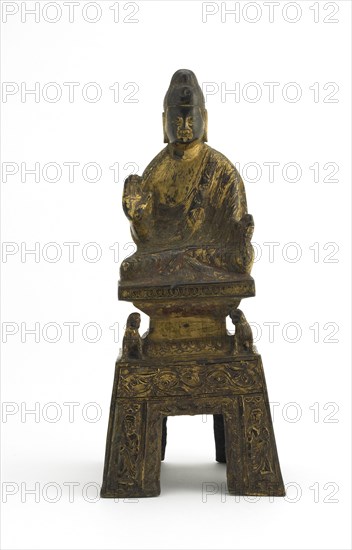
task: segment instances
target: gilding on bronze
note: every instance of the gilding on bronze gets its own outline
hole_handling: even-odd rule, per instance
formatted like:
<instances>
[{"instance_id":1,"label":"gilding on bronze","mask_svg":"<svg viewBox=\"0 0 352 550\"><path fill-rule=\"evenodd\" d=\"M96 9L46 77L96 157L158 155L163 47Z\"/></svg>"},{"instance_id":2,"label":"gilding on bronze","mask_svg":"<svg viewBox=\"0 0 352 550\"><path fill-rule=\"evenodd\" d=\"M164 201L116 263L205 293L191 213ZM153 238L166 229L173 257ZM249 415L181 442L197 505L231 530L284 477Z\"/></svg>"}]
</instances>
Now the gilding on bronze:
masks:
<instances>
[{"instance_id":1,"label":"gilding on bronze","mask_svg":"<svg viewBox=\"0 0 352 550\"><path fill-rule=\"evenodd\" d=\"M138 497L157 496L160 492L160 463L165 457L167 416L175 415L210 414L214 416L214 430L217 462L226 462L229 494L283 496L285 492L281 475L261 358L253 344L251 328L239 307L241 300L255 295L254 279L250 276L254 255L251 243L254 227L253 217L248 213L244 184L234 165L222 154L207 145L207 114L203 93L193 72L182 68L174 74L164 99L163 128L165 146L140 175L131 175L124 181L123 208L130 223L132 237L137 246L136 252L121 263L118 299L130 301L150 318L149 329L142 337L139 332L140 315L137 311L128 316L121 354L116 364L106 448L104 475L101 496L106 497ZM226 330L227 315L235 326L235 335Z\"/></svg>"}]
</instances>

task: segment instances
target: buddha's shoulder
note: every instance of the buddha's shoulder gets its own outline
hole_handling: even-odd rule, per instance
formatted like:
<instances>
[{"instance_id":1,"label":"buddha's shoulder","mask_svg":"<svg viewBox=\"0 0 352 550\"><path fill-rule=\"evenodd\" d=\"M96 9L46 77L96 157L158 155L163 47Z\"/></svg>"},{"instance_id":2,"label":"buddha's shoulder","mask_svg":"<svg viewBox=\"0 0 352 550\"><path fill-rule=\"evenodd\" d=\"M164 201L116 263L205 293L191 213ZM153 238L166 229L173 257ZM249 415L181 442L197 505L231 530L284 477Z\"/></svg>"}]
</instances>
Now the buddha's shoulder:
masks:
<instances>
[{"instance_id":1,"label":"buddha's shoulder","mask_svg":"<svg viewBox=\"0 0 352 550\"><path fill-rule=\"evenodd\" d=\"M233 171L237 171L236 168L232 162L222 153L213 148L208 145L206 145L208 152L208 160L215 163L219 166L225 168L226 170Z\"/></svg>"},{"instance_id":2,"label":"buddha's shoulder","mask_svg":"<svg viewBox=\"0 0 352 550\"><path fill-rule=\"evenodd\" d=\"M151 160L145 169L142 176L143 178L147 178L154 170L157 167L162 163L165 158L167 154L167 146L166 146Z\"/></svg>"},{"instance_id":3,"label":"buddha's shoulder","mask_svg":"<svg viewBox=\"0 0 352 550\"><path fill-rule=\"evenodd\" d=\"M213 163L218 168L229 172L233 172L237 173L236 167L234 165L225 155L215 149L204 143L203 146L205 150L206 158L207 163ZM166 146L152 159L145 169L143 173L143 178L145 179L149 177L154 171L157 168L165 161L169 160L168 150L168 146Z\"/></svg>"}]
</instances>

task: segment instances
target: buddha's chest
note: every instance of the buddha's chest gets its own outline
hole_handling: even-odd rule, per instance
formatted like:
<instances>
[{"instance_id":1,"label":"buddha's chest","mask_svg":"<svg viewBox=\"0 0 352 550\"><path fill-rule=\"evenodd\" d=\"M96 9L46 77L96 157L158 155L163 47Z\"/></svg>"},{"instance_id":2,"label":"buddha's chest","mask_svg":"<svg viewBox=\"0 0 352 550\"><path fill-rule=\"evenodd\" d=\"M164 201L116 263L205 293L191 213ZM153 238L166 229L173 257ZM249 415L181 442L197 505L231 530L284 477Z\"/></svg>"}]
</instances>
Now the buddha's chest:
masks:
<instances>
[{"instance_id":1,"label":"buddha's chest","mask_svg":"<svg viewBox=\"0 0 352 550\"><path fill-rule=\"evenodd\" d=\"M188 180L182 179L178 177L170 181L166 181L164 186L160 190L158 199L160 204L173 206L175 205L179 205L186 202L189 192L194 186L194 182Z\"/></svg>"},{"instance_id":2,"label":"buddha's chest","mask_svg":"<svg viewBox=\"0 0 352 550\"><path fill-rule=\"evenodd\" d=\"M153 193L156 203L168 206L174 206L184 204L185 208L198 186L201 167L199 161L187 162L176 162L171 160L162 164L156 172L151 182Z\"/></svg>"}]
</instances>

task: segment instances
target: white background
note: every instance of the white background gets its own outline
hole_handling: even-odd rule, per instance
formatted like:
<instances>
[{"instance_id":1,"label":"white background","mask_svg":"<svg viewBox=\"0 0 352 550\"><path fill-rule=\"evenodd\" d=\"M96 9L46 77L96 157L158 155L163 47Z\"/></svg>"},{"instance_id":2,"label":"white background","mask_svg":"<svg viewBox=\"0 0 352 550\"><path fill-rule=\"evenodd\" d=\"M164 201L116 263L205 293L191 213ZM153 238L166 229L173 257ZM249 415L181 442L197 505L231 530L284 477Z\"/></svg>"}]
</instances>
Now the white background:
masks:
<instances>
[{"instance_id":1,"label":"white background","mask_svg":"<svg viewBox=\"0 0 352 550\"><path fill-rule=\"evenodd\" d=\"M2 23L2 81L13 84L13 95L2 95L2 172L39 163L39 180L18 170L2 186L2 237L7 253L2 257L3 291L3 391L2 545L6 549L97 549L152 548L349 549L350 363L349 359L350 203L350 2L280 2L270 23L269 7L260 2L225 2L222 9L237 9L237 15L221 13L221 3L184 2L120 2L119 21L114 23L113 2L78 3L71 23L67 5L41 1L37 17L20 13L35 2L2 2L2 10L17 12ZM207 94L210 145L238 164L245 180L249 210L255 218L258 259L253 270L258 296L242 303L242 309L256 330L258 348L263 358L270 398L274 408L274 425L287 497L273 501L228 497L225 490L225 468L215 463L211 417L171 417L166 460L162 467L160 498L116 502L95 497L101 482L113 372L127 314L134 310L132 304L117 301L118 262L131 252L129 226L121 207L122 182L135 162L141 171L162 147L161 103L174 70L192 68ZM95 174L81 169L92 161L102 168L98 182L86 181ZM52 182L54 172L46 172L46 163L58 163L63 173L56 183ZM39 97L21 95L21 82L26 89L38 88ZM69 341L67 322L77 322L73 342ZM80 163L70 183L67 162ZM64 82L77 82L71 102ZM270 182L268 162L277 162L274 180ZM73 262L69 262L67 243L75 242ZM88 322L101 329L101 338L94 343L95 330ZM274 98L269 98L269 83L276 82ZM38 337L25 333L37 323ZM73 499L69 494L68 482L76 483ZM269 243L276 243L274 256L269 259ZM76 403L71 421L67 403ZM24 253L36 245L39 256ZM271 339L268 324L278 322ZM119 165L119 178L108 167ZM93 101L97 88L102 93L100 101ZM337 174L323 182L337 164ZM262 175L255 183L256 164ZM239 95L223 93L237 87ZM320 168L315 182L313 165ZM99 251L102 259L89 262ZM52 102L58 89L63 94ZM298 181L293 181L298 164ZM37 414L25 414L36 407Z\"/></svg>"}]
</instances>

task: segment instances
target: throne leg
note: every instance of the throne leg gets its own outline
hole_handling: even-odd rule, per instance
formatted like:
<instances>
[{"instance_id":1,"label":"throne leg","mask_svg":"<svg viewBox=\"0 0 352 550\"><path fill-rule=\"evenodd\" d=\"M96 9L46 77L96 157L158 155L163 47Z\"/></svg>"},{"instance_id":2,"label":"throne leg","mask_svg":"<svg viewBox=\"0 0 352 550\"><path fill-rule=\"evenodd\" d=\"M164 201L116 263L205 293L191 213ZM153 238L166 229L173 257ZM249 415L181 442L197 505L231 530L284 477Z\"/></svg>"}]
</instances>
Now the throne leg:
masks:
<instances>
[{"instance_id":1,"label":"throne leg","mask_svg":"<svg viewBox=\"0 0 352 550\"><path fill-rule=\"evenodd\" d=\"M101 494L102 498L125 498L158 496L160 492L160 469L162 430L162 416L146 402L128 400L116 398L116 404L112 404L109 424L104 473Z\"/></svg>"},{"instance_id":2,"label":"throne leg","mask_svg":"<svg viewBox=\"0 0 352 550\"><path fill-rule=\"evenodd\" d=\"M164 417L162 423L162 432L161 451L161 460L163 461L165 458L165 454L167 439L167 417Z\"/></svg>"},{"instance_id":3,"label":"throne leg","mask_svg":"<svg viewBox=\"0 0 352 550\"><path fill-rule=\"evenodd\" d=\"M214 433L216 453L216 461L220 463L226 463L225 441L225 437L224 420L222 414L214 414L213 417Z\"/></svg>"},{"instance_id":4,"label":"throne leg","mask_svg":"<svg viewBox=\"0 0 352 550\"><path fill-rule=\"evenodd\" d=\"M270 496L285 496L285 490L281 474L277 451L267 395L266 391L262 394L234 397L231 406L227 406L224 416L225 437L226 443L227 474L228 490L230 494L237 495Z\"/></svg>"}]
</instances>

